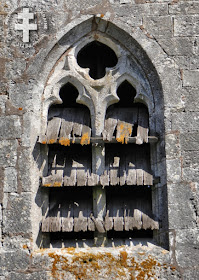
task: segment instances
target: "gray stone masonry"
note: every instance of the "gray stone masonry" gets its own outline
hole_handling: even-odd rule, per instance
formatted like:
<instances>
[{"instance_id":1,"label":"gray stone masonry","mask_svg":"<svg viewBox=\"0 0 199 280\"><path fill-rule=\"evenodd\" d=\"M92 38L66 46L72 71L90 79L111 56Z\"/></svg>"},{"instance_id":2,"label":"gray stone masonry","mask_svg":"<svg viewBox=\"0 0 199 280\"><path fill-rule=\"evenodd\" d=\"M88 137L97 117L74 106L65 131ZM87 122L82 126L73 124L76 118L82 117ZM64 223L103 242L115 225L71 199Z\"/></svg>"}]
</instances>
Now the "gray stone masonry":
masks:
<instances>
[{"instance_id":1,"label":"gray stone masonry","mask_svg":"<svg viewBox=\"0 0 199 280\"><path fill-rule=\"evenodd\" d=\"M185 0L29 0L2 0L0 4L0 280L42 280L63 279L72 280L111 279L124 280L129 279L194 280L199 279L199 91L199 1ZM62 245L50 246L49 235L41 232L42 217L48 206L48 190L41 187L41 177L47 173L47 145L38 143L38 138L46 128L49 105L59 102L59 88L68 81L78 88L80 102L88 106L94 120L92 125L96 128L95 135L100 136L103 129L106 107L117 101L115 90L121 78L120 74L126 71L135 88L138 94L138 99L148 105L151 125L151 134L158 132L159 142L151 148L151 165L156 178L160 181L154 184L152 196L153 211L160 219L160 230L154 230L154 240L133 240L126 245L119 247L113 244L109 246L89 247L85 242L80 248ZM117 67L106 70L106 77L94 83L87 72L78 65L75 57L84 44L93 40L101 41L109 46L119 57ZM93 160L93 167L100 176L103 165L104 155L103 147L99 146L95 149L98 153L97 161ZM23 16L19 17L24 7L34 16L27 16L29 21L25 29L29 35L23 41L23 30L15 26L23 24ZM103 197L95 210L103 215L105 200L104 189L96 188L96 197ZM93 101L99 95L98 101Z\"/></svg>"}]
</instances>

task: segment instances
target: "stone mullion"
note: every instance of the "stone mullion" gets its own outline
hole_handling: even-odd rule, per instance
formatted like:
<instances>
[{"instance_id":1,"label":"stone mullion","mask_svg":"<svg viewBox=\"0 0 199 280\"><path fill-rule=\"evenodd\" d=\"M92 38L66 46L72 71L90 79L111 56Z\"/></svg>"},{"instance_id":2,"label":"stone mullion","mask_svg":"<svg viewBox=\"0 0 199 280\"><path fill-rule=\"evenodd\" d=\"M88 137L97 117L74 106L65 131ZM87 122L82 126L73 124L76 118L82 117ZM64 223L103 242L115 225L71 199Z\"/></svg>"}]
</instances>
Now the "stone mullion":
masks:
<instances>
[{"instance_id":1,"label":"stone mullion","mask_svg":"<svg viewBox=\"0 0 199 280\"><path fill-rule=\"evenodd\" d=\"M98 223L100 223L102 228L104 223L106 212L106 191L104 187L100 185L98 185L93 187L93 208L94 216ZM94 146L92 148L92 171L100 177L104 172L105 168L105 148L104 144L100 145ZM96 231L95 233L95 237L97 244L101 245L105 242L106 238L106 231L102 232Z\"/></svg>"}]
</instances>

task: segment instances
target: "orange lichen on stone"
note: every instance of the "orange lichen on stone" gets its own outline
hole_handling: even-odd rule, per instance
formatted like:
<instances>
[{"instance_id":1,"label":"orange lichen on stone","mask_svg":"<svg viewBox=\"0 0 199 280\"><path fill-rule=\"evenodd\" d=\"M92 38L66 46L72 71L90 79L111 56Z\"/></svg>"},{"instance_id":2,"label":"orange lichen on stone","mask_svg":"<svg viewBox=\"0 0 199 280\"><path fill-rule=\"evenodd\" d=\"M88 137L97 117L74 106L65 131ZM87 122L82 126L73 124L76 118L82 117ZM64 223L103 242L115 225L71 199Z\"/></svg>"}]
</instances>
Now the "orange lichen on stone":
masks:
<instances>
[{"instance_id":1,"label":"orange lichen on stone","mask_svg":"<svg viewBox=\"0 0 199 280\"><path fill-rule=\"evenodd\" d=\"M121 251L120 253L121 265L125 267L127 267L127 259L128 255L126 251Z\"/></svg>"},{"instance_id":2,"label":"orange lichen on stone","mask_svg":"<svg viewBox=\"0 0 199 280\"><path fill-rule=\"evenodd\" d=\"M132 125L128 123L120 123L117 127L117 131L118 135L120 136L115 139L120 143L125 144L123 143L127 144L128 142L128 140L132 133Z\"/></svg>"},{"instance_id":3,"label":"orange lichen on stone","mask_svg":"<svg viewBox=\"0 0 199 280\"><path fill-rule=\"evenodd\" d=\"M46 144L46 141L42 141L42 144Z\"/></svg>"},{"instance_id":4,"label":"orange lichen on stone","mask_svg":"<svg viewBox=\"0 0 199 280\"><path fill-rule=\"evenodd\" d=\"M62 182L54 182L53 187L61 187L62 186Z\"/></svg>"},{"instance_id":5,"label":"orange lichen on stone","mask_svg":"<svg viewBox=\"0 0 199 280\"><path fill-rule=\"evenodd\" d=\"M103 18L104 16L104 14L101 14L100 17Z\"/></svg>"},{"instance_id":6,"label":"orange lichen on stone","mask_svg":"<svg viewBox=\"0 0 199 280\"><path fill-rule=\"evenodd\" d=\"M125 250L121 250L117 256L116 256L109 252L100 252L96 253L84 252L76 252L75 248L69 248L67 249L63 249L61 254L49 253L49 255L53 260L51 272L53 279L68 279L70 273L70 277L74 277L74 279L80 279L84 280L91 279L98 279L102 271L106 271L107 276L111 275L117 279L127 279L127 274L131 280L158 279L155 274L157 267L159 271L160 264L150 255L146 258L142 256L142 261L137 260L133 257ZM69 256L64 255L65 251Z\"/></svg>"},{"instance_id":7,"label":"orange lichen on stone","mask_svg":"<svg viewBox=\"0 0 199 280\"><path fill-rule=\"evenodd\" d=\"M53 186L49 183L45 184L42 185L45 187L49 187Z\"/></svg>"},{"instance_id":8,"label":"orange lichen on stone","mask_svg":"<svg viewBox=\"0 0 199 280\"><path fill-rule=\"evenodd\" d=\"M90 138L88 134L89 133L84 133L81 138L80 144L82 145L86 145L90 144Z\"/></svg>"},{"instance_id":9,"label":"orange lichen on stone","mask_svg":"<svg viewBox=\"0 0 199 280\"><path fill-rule=\"evenodd\" d=\"M25 243L23 246L23 249L28 249L28 247Z\"/></svg>"},{"instance_id":10,"label":"orange lichen on stone","mask_svg":"<svg viewBox=\"0 0 199 280\"><path fill-rule=\"evenodd\" d=\"M50 139L48 142L48 144L54 144L55 142L55 140L54 139Z\"/></svg>"},{"instance_id":11,"label":"orange lichen on stone","mask_svg":"<svg viewBox=\"0 0 199 280\"><path fill-rule=\"evenodd\" d=\"M23 108L21 107L17 108L20 110L23 110Z\"/></svg>"},{"instance_id":12,"label":"orange lichen on stone","mask_svg":"<svg viewBox=\"0 0 199 280\"><path fill-rule=\"evenodd\" d=\"M59 141L60 144L66 146L70 146L70 139L62 137L61 138Z\"/></svg>"}]
</instances>

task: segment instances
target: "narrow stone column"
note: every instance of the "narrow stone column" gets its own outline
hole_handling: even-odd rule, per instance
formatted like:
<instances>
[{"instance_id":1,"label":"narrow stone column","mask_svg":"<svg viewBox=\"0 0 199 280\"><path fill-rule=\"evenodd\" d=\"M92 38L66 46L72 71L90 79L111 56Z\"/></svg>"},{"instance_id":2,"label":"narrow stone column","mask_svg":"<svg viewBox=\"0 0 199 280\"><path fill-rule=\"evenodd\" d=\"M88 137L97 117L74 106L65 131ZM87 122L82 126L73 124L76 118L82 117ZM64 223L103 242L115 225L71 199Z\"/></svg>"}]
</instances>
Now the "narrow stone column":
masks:
<instances>
[{"instance_id":1,"label":"narrow stone column","mask_svg":"<svg viewBox=\"0 0 199 280\"><path fill-rule=\"evenodd\" d=\"M95 233L95 241L96 245L103 245L106 241L106 232L104 226L104 222L106 211L106 192L103 186L98 185L93 187L93 207L95 223L97 230ZM99 176L103 174L105 169L105 148L103 144L99 145L96 145L92 147L92 171Z\"/></svg>"}]
</instances>

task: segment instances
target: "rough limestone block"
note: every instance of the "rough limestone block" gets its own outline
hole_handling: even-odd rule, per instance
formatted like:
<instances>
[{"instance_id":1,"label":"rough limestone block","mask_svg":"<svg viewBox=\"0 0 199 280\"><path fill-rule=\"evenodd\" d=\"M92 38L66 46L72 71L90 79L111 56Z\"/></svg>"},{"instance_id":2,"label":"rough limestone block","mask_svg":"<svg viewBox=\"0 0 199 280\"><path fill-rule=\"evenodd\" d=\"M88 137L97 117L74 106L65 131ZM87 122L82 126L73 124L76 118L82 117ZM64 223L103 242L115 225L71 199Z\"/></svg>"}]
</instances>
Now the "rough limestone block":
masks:
<instances>
[{"instance_id":1,"label":"rough limestone block","mask_svg":"<svg viewBox=\"0 0 199 280\"><path fill-rule=\"evenodd\" d=\"M189 69L190 67L190 57L186 56L174 56L174 60L176 64L176 66L180 69Z\"/></svg>"},{"instance_id":2,"label":"rough limestone block","mask_svg":"<svg viewBox=\"0 0 199 280\"><path fill-rule=\"evenodd\" d=\"M167 167L167 180L170 182L176 183L181 181L181 171L182 173L181 166L181 162L180 158L175 158L177 159L167 159L166 163Z\"/></svg>"},{"instance_id":3,"label":"rough limestone block","mask_svg":"<svg viewBox=\"0 0 199 280\"><path fill-rule=\"evenodd\" d=\"M9 274L10 279L15 280L36 280L38 279L47 280L49 279L49 275L45 272L41 271L37 271L37 272L28 273L28 275L26 272L26 274L18 272L13 272Z\"/></svg>"},{"instance_id":4,"label":"rough limestone block","mask_svg":"<svg viewBox=\"0 0 199 280\"><path fill-rule=\"evenodd\" d=\"M185 2L187 1L183 1L170 5L169 6L169 14L190 15L199 14L199 5L198 1L193 1Z\"/></svg>"},{"instance_id":5,"label":"rough limestone block","mask_svg":"<svg viewBox=\"0 0 199 280\"><path fill-rule=\"evenodd\" d=\"M21 233L30 233L31 229L30 213L31 207L31 194L29 193L23 193L19 195L19 194L10 193L8 196L7 201L7 205L4 204L5 210L4 208L3 225L3 232L7 234L16 233L14 234Z\"/></svg>"},{"instance_id":6,"label":"rough limestone block","mask_svg":"<svg viewBox=\"0 0 199 280\"><path fill-rule=\"evenodd\" d=\"M183 151L197 151L199 146L199 132L194 132L196 133L182 133L180 136L180 141L181 147Z\"/></svg>"},{"instance_id":7,"label":"rough limestone block","mask_svg":"<svg viewBox=\"0 0 199 280\"><path fill-rule=\"evenodd\" d=\"M188 112L189 111L198 112L199 110L199 98L198 89L194 89L189 87L185 88L183 88L182 94L182 98L184 105L184 106Z\"/></svg>"},{"instance_id":8,"label":"rough limestone block","mask_svg":"<svg viewBox=\"0 0 199 280\"><path fill-rule=\"evenodd\" d=\"M6 114L5 113L5 107L6 101L8 98L8 96L6 95L0 95L0 115Z\"/></svg>"},{"instance_id":9,"label":"rough limestone block","mask_svg":"<svg viewBox=\"0 0 199 280\"><path fill-rule=\"evenodd\" d=\"M3 254L4 257L3 260L4 267L6 267L6 271L16 271L20 269L20 270L24 269L23 270L27 269L30 262L30 257L28 253L23 250L18 250L14 251L8 251Z\"/></svg>"},{"instance_id":10,"label":"rough limestone block","mask_svg":"<svg viewBox=\"0 0 199 280\"><path fill-rule=\"evenodd\" d=\"M199 87L199 70L194 70L188 71L190 70L184 70L183 73L183 86L195 87Z\"/></svg>"},{"instance_id":11,"label":"rough limestone block","mask_svg":"<svg viewBox=\"0 0 199 280\"><path fill-rule=\"evenodd\" d=\"M172 37L172 18L169 16L156 16L158 17L152 16L148 16L150 17L144 17L143 20L143 25L146 30L150 35L155 37L158 38L168 38Z\"/></svg>"},{"instance_id":12,"label":"rough limestone block","mask_svg":"<svg viewBox=\"0 0 199 280\"><path fill-rule=\"evenodd\" d=\"M182 183L177 183L173 184L169 183L167 187L168 191L168 203L170 204L174 204L179 203L179 204L183 202L183 203L187 204L193 199L194 199L196 191L193 189L191 184L187 183L184 183L180 182Z\"/></svg>"},{"instance_id":13,"label":"rough limestone block","mask_svg":"<svg viewBox=\"0 0 199 280\"><path fill-rule=\"evenodd\" d=\"M6 116L4 117L0 117L0 128L1 126L0 135L0 139L11 139L20 138L22 133L21 124L19 116Z\"/></svg>"},{"instance_id":14,"label":"rough limestone block","mask_svg":"<svg viewBox=\"0 0 199 280\"><path fill-rule=\"evenodd\" d=\"M17 171L15 167L8 167L4 169L6 170L5 171L4 174L5 172L4 187L4 192L16 192L17 190L17 182L18 184L17 177Z\"/></svg>"},{"instance_id":15,"label":"rough limestone block","mask_svg":"<svg viewBox=\"0 0 199 280\"><path fill-rule=\"evenodd\" d=\"M197 53L195 56L190 57L190 70L194 70L199 69L199 58Z\"/></svg>"},{"instance_id":16,"label":"rough limestone block","mask_svg":"<svg viewBox=\"0 0 199 280\"><path fill-rule=\"evenodd\" d=\"M168 204L169 227L169 229L194 229L196 224L195 221L194 212L190 201L186 202L188 203L180 202L182 203Z\"/></svg>"},{"instance_id":17,"label":"rough limestone block","mask_svg":"<svg viewBox=\"0 0 199 280\"><path fill-rule=\"evenodd\" d=\"M183 179L186 180L191 181L195 181L199 180L199 151L186 151L182 153L183 157Z\"/></svg>"},{"instance_id":18,"label":"rough limestone block","mask_svg":"<svg viewBox=\"0 0 199 280\"><path fill-rule=\"evenodd\" d=\"M169 133L171 134L167 134L165 135L166 151L166 157L169 159L175 158L180 156L181 152L180 153L179 136L177 133Z\"/></svg>"},{"instance_id":19,"label":"rough limestone block","mask_svg":"<svg viewBox=\"0 0 199 280\"><path fill-rule=\"evenodd\" d=\"M182 56L191 55L193 52L193 39L188 38L184 37L179 37L177 38L173 37L175 38L163 39L159 39L158 41L167 54L172 56L174 55L178 55Z\"/></svg>"},{"instance_id":20,"label":"rough limestone block","mask_svg":"<svg viewBox=\"0 0 199 280\"><path fill-rule=\"evenodd\" d=\"M197 114L194 112L181 112L177 113L173 113L172 116L172 130L177 130L181 132L191 131L190 132L198 131L199 123L199 114Z\"/></svg>"},{"instance_id":21,"label":"rough limestone block","mask_svg":"<svg viewBox=\"0 0 199 280\"><path fill-rule=\"evenodd\" d=\"M0 141L0 166L4 167L15 166L16 166L17 156L17 151L18 141L16 140L2 140L4 141Z\"/></svg>"},{"instance_id":22,"label":"rough limestone block","mask_svg":"<svg viewBox=\"0 0 199 280\"><path fill-rule=\"evenodd\" d=\"M183 36L181 37L189 36L193 36L199 33L199 15L191 15L187 16L175 16L174 19L174 36Z\"/></svg>"}]
</instances>

